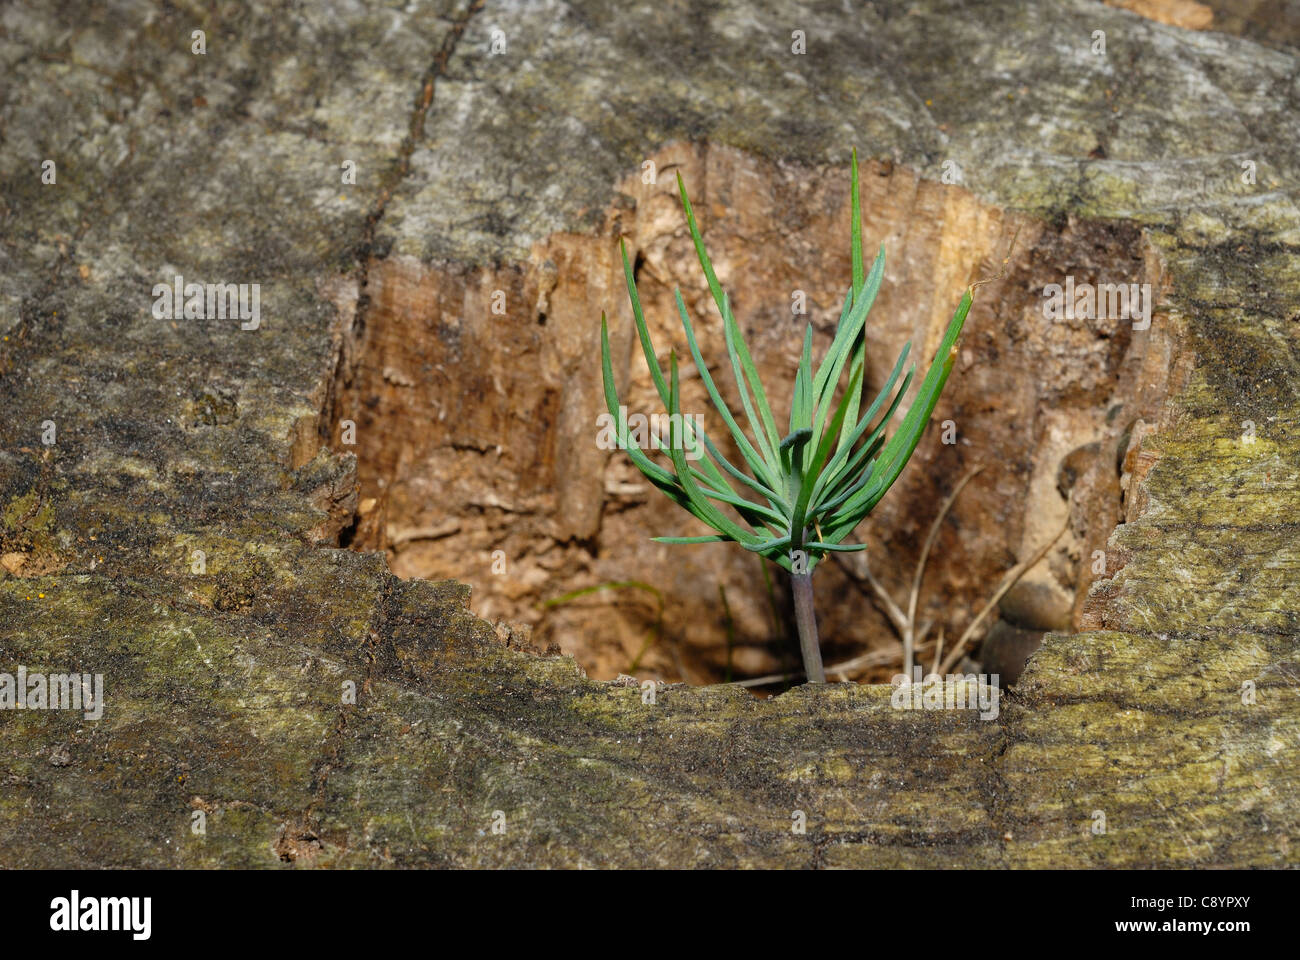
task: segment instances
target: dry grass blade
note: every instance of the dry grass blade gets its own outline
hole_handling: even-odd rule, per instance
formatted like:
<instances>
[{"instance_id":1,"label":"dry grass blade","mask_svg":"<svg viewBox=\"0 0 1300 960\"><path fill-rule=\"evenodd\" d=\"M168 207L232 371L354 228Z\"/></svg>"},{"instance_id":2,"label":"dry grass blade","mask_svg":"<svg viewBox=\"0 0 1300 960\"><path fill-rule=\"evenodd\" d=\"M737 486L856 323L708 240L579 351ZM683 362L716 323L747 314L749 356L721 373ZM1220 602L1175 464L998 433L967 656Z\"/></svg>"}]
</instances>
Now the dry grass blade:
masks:
<instances>
[{"instance_id":1,"label":"dry grass blade","mask_svg":"<svg viewBox=\"0 0 1300 960\"><path fill-rule=\"evenodd\" d=\"M945 632L941 626L937 639L935 652L931 668L931 673L937 674L943 651L945 636Z\"/></svg>"}]
</instances>

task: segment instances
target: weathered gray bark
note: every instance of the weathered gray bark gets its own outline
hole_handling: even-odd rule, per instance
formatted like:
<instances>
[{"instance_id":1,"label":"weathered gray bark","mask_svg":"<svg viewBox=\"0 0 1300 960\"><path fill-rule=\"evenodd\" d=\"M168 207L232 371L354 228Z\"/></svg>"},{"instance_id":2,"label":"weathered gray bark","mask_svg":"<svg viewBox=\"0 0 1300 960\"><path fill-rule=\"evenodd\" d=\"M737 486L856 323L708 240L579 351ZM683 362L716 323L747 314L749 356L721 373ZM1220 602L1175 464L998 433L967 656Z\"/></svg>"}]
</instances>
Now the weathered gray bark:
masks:
<instances>
[{"instance_id":1,"label":"weathered gray bark","mask_svg":"<svg viewBox=\"0 0 1300 960\"><path fill-rule=\"evenodd\" d=\"M1297 50L1165 26L1085 0L963 9L933 0L898 12L833 4L706 4L670 18L661 5L473 2L398 11L381 4L220 4L215 11L138 3L9 5L0 16L0 508L0 668L104 673L108 705L100 722L66 712L0 712L0 866L386 865L1121 866L1286 865L1300 860L1300 717L1295 696L1300 625L1299 240L1297 225ZM381 557L319 546L352 514L354 460L320 445L329 387L365 308L342 309L327 287L341 275L362 289L371 260L402 255L469 265L517 259L549 232L592 230L618 179L670 139L720 143L779 161L842 164L851 145L937 179L951 157L981 199L1038 216L1116 219L1139 223L1173 281L1166 314L1193 367L1166 429L1149 438L1110 559L1124 566L1094 590L1096 632L1050 637L996 723L963 711L894 711L888 688L831 684L757 702L736 688L664 687L649 705L638 689L587 681L571 661L510 650L466 610L463 587L393 579ZM179 273L191 281L261 283L262 325L153 318L151 287ZM807 34L807 56L789 55L794 29ZM207 54L190 53L193 29L206 30ZM356 186L339 185L345 160L357 163ZM1094 30L1106 31L1107 56L1090 53ZM492 30L503 31L507 54L491 56ZM206 834L191 832L192 811L206 811ZM40 182L45 159L57 163L57 183ZM357 704L340 704L344 682L356 684ZM791 832L793 811L806 812L807 833Z\"/></svg>"}]
</instances>

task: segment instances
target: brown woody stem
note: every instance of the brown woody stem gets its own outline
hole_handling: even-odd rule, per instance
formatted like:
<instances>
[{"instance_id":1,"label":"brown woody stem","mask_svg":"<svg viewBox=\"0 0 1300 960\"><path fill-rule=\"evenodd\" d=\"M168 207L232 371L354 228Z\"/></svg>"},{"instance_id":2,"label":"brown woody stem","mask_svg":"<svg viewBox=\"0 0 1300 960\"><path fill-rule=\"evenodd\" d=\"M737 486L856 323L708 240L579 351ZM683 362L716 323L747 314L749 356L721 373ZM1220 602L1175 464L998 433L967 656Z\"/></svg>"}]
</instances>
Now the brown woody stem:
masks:
<instances>
[{"instance_id":1,"label":"brown woody stem","mask_svg":"<svg viewBox=\"0 0 1300 960\"><path fill-rule=\"evenodd\" d=\"M796 619L805 674L808 682L825 683L825 677L819 643L813 599L811 571L800 574L791 573Z\"/></svg>"}]
</instances>

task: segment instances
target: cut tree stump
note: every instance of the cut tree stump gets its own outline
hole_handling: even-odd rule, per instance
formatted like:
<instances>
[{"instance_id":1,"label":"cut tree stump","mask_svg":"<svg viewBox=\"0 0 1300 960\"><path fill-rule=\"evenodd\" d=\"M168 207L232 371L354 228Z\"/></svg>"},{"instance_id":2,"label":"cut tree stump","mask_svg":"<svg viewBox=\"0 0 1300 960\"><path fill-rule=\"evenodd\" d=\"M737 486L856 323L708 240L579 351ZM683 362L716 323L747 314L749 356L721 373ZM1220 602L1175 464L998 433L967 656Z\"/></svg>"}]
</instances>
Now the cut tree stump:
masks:
<instances>
[{"instance_id":1,"label":"cut tree stump","mask_svg":"<svg viewBox=\"0 0 1300 960\"><path fill-rule=\"evenodd\" d=\"M1086 0L964 6L924 0L897 14L851 5L718 2L676 17L611 2L391 5L216 4L201 10L128 2L99 10L31 0L4 8L0 40L0 671L102 673L106 702L102 720L63 710L0 710L0 867L393 866L1139 867L1282 866L1300 862L1300 251L1297 45L1179 28ZM409 261L453 271L522 263L544 237L606 230L619 182L672 142L842 171L850 148L939 182L950 158L980 201L1046 222L1076 219L1136 226L1170 284L1153 322L1177 349L1181 373L1161 423L1144 423L1123 464L1124 513L1083 613L1089 631L1050 635L994 721L970 711L893 709L890 687L829 684L758 701L735 687L636 687L589 681L571 659L514 650L469 612L464 585L396 579L382 556L337 548L357 508L356 459L335 433L335 394L356 362L371 269ZM153 286L185 282L260 284L260 322L155 317ZM791 30L806 31L807 55L791 54Z\"/></svg>"}]
</instances>

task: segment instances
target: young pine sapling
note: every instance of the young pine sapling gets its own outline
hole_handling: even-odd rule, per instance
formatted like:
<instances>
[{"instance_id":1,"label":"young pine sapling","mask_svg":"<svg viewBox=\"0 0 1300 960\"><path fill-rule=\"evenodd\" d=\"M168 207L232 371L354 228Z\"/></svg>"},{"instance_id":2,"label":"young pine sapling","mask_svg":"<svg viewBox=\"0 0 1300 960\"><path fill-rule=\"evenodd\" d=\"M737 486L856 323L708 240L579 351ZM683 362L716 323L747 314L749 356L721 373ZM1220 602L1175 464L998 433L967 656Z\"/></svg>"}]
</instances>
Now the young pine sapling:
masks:
<instances>
[{"instance_id":1,"label":"young pine sapling","mask_svg":"<svg viewBox=\"0 0 1300 960\"><path fill-rule=\"evenodd\" d=\"M763 386L705 248L680 173L677 182L687 222L701 266L721 318L730 363L752 438L741 428L719 392L701 352L679 289L674 294L691 357L711 400L750 470L748 474L730 462L693 418L681 416L678 362L672 351L667 377L656 355L645 320L625 245L622 252L625 277L641 347L656 390L668 412L669 441L651 433L648 453L629 440L626 417L614 384L607 320L602 314L601 341L604 394L620 445L650 482L717 533L705 536L653 538L658 542L677 544L734 541L790 572L804 672L810 682L825 682L813 604L812 573L827 552L864 550L867 544L844 542L890 488L912 455L952 368L957 340L973 300L970 288L963 296L914 401L888 441L884 432L913 380L914 367L899 381L911 344L905 345L882 389L862 414L866 318L881 283L884 266L883 244L869 273L864 273L856 150L851 169L851 235L852 279L832 342L815 372L811 364L813 326L806 326L786 431L779 432ZM834 398L847 369L847 383L836 403Z\"/></svg>"}]
</instances>

